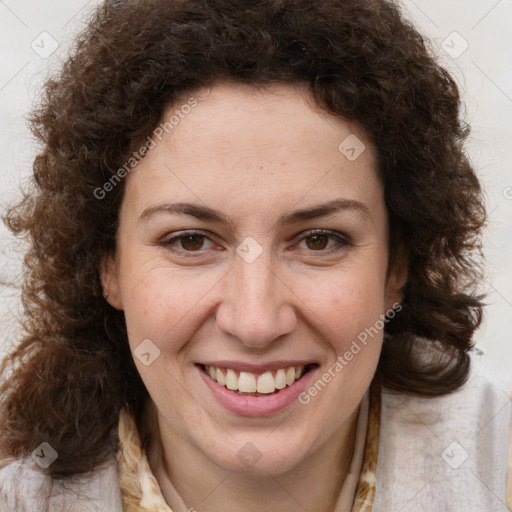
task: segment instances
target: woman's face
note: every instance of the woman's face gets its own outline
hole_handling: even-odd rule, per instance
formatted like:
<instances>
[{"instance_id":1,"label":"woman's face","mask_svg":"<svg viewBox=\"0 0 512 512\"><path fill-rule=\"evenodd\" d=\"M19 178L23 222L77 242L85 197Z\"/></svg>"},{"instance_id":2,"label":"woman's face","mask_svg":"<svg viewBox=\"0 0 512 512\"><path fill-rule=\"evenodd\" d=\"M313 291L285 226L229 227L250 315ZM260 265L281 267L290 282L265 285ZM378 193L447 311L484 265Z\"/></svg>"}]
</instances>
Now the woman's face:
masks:
<instances>
[{"instance_id":1,"label":"woman's face","mask_svg":"<svg viewBox=\"0 0 512 512\"><path fill-rule=\"evenodd\" d=\"M167 110L164 122L175 116L165 129L152 136L151 148L126 179L126 188L120 215L117 254L103 266L102 277L111 304L125 313L130 345L138 370L157 409L159 426L194 451L229 471L246 470L276 473L290 469L320 449L341 432L353 416L374 375L381 348L384 316L398 300L404 272L395 271L386 279L388 259L388 225L382 185L377 174L374 149L358 126L314 109L298 87L280 86L266 92L235 85L218 85L192 99ZM298 381L290 368L306 367Z\"/></svg>"}]
</instances>

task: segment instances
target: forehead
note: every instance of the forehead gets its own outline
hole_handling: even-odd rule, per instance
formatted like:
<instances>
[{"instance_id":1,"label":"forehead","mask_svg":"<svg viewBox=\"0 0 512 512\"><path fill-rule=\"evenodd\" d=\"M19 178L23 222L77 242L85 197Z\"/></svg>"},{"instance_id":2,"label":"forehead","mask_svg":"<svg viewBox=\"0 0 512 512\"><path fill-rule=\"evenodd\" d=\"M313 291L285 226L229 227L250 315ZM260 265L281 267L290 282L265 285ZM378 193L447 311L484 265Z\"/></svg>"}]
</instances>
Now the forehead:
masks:
<instances>
[{"instance_id":1,"label":"forehead","mask_svg":"<svg viewBox=\"0 0 512 512\"><path fill-rule=\"evenodd\" d=\"M287 202L308 200L315 202L337 198L341 194L348 199L363 200L371 204L381 199L382 191L377 173L374 149L361 128L356 124L317 109L304 86L283 85L261 89L235 84L221 84L183 98L166 109L157 137L153 134L155 145L135 168L128 180L127 199L138 202L199 199L216 207L237 208L278 205Z\"/></svg>"},{"instance_id":2,"label":"forehead","mask_svg":"<svg viewBox=\"0 0 512 512\"><path fill-rule=\"evenodd\" d=\"M173 119L173 126L167 141L178 155L184 138L189 143L197 142L199 153L214 149L219 152L223 150L230 155L234 152L242 153L255 149L261 154L267 148L274 150L280 147L287 146L305 153L312 150L317 156L324 150L337 150L340 142L350 135L356 135L361 139L368 139L361 127L355 123L327 112L316 105L307 87L300 84L276 84L262 88L228 82L218 84L210 88L201 90L192 96L196 106L190 110L187 106L192 97L184 98L167 108L162 121ZM368 147L367 157L373 157L373 147Z\"/></svg>"}]
</instances>

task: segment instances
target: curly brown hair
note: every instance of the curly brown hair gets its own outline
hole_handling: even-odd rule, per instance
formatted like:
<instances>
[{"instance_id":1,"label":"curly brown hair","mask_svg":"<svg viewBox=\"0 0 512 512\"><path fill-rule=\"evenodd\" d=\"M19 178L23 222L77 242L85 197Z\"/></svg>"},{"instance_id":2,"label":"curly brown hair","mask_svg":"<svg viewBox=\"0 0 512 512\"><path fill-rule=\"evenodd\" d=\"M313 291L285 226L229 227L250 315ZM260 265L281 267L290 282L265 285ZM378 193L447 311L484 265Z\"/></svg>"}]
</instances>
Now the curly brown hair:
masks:
<instances>
[{"instance_id":1,"label":"curly brown hair","mask_svg":"<svg viewBox=\"0 0 512 512\"><path fill-rule=\"evenodd\" d=\"M481 233L486 219L480 184L462 148L469 129L459 117L460 97L456 83L436 59L429 45L393 2L386 0L144 0L128 0L103 4L93 14L60 72L48 80L40 103L30 116L32 130L43 146L33 165L33 189L6 214L6 223L15 234L28 236L32 247L24 259L26 271L23 290L25 336L3 365L0 412L0 448L13 456L27 455L44 440L60 454L47 471L56 479L95 469L110 452L109 434L116 425L121 407L128 407L137 415L147 395L129 350L124 316L103 300L99 272L101 257L115 251L118 214L123 195L122 180L99 200L97 191L127 162L137 142L146 138L161 121L164 109L189 93L227 80L259 87L271 84L306 84L317 107L364 127L376 149L390 223L390 265L402 247L408 258L408 281L403 290L403 310L387 323L379 370L388 388L430 397L456 390L467 378L472 337L482 318L482 297L475 294L480 275ZM436 348L432 356L425 360L424 344Z\"/></svg>"}]
</instances>

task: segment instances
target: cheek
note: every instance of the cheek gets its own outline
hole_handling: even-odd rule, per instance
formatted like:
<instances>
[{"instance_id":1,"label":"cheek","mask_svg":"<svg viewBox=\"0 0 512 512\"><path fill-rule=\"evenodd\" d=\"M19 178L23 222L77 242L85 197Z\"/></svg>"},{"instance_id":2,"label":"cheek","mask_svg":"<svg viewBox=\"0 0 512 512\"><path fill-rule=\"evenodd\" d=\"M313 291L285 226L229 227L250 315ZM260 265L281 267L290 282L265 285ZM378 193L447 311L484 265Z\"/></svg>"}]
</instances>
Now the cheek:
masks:
<instances>
[{"instance_id":1,"label":"cheek","mask_svg":"<svg viewBox=\"0 0 512 512\"><path fill-rule=\"evenodd\" d=\"M141 340L149 338L164 352L169 353L177 350L186 343L196 327L204 320L204 306L208 301L208 297L215 292L215 283L219 281L219 276L204 271L200 274L179 270L172 270L166 265L148 267L142 272L140 268L134 272L127 273L123 283L123 303L131 346L136 346Z\"/></svg>"},{"instance_id":2,"label":"cheek","mask_svg":"<svg viewBox=\"0 0 512 512\"><path fill-rule=\"evenodd\" d=\"M322 330L332 346L337 352L346 350L359 335L370 327L374 325L384 311L384 285L383 276L376 272L367 271L363 268L357 271L341 272L335 275L327 275L315 278L315 286L310 286L305 302L310 313L310 320Z\"/></svg>"}]
</instances>

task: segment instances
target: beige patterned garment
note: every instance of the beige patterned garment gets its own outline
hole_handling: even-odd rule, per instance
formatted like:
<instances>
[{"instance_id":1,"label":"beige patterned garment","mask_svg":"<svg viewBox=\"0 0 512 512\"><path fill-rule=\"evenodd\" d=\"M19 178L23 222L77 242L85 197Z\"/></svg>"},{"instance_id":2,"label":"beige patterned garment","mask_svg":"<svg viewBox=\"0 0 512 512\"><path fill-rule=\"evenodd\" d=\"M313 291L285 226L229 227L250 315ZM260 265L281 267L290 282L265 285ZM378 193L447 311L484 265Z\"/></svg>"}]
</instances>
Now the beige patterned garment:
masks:
<instances>
[{"instance_id":1,"label":"beige patterned garment","mask_svg":"<svg viewBox=\"0 0 512 512\"><path fill-rule=\"evenodd\" d=\"M117 455L120 487L123 503L123 512L173 512L163 498L158 482L152 473L145 453L142 446L135 420L127 411L121 410L119 424L119 447Z\"/></svg>"},{"instance_id":2,"label":"beige patterned garment","mask_svg":"<svg viewBox=\"0 0 512 512\"><path fill-rule=\"evenodd\" d=\"M124 512L181 512L181 510L172 510L164 499L157 481L152 473L145 453L143 449L136 422L130 414L123 410L120 415L119 426L119 447L117 455L120 486ZM375 384L370 391L370 401L367 434L363 462L356 491L354 503L350 512L370 512L375 494L375 476L377 460L380 414L380 401L381 391L380 384ZM184 511L188 510L183 504L182 506ZM183 502L177 495L177 500Z\"/></svg>"},{"instance_id":3,"label":"beige patterned garment","mask_svg":"<svg viewBox=\"0 0 512 512\"><path fill-rule=\"evenodd\" d=\"M378 454L378 448L380 427L381 407L381 384L380 380L375 380L370 389L370 402L367 435L363 463L356 491L354 503L351 512L371 512L376 490L376 474Z\"/></svg>"}]
</instances>

